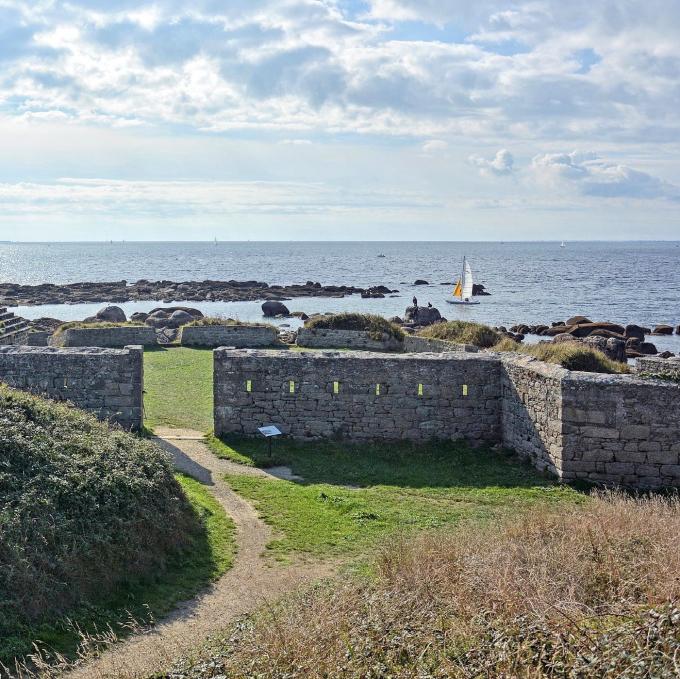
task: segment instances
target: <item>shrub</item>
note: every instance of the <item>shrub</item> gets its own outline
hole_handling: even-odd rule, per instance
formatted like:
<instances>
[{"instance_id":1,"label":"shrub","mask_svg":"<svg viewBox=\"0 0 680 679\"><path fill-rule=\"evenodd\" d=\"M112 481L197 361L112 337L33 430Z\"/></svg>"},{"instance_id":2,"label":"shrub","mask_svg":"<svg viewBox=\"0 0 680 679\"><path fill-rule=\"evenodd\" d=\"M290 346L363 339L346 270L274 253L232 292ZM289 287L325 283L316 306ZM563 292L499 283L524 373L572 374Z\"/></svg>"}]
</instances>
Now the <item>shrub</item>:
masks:
<instances>
[{"instance_id":1,"label":"shrub","mask_svg":"<svg viewBox=\"0 0 680 679\"><path fill-rule=\"evenodd\" d=\"M420 336L428 338L445 340L457 343L468 344L472 344L481 348L489 348L493 346L501 339L501 335L496 331L489 327L480 323L460 321L450 321L448 322L438 323L425 327L417 333Z\"/></svg>"},{"instance_id":2,"label":"shrub","mask_svg":"<svg viewBox=\"0 0 680 679\"><path fill-rule=\"evenodd\" d=\"M404 333L400 327L377 315L354 313L341 313L325 316L315 317L305 322L305 328L367 331L373 339L380 340L383 334L403 342Z\"/></svg>"},{"instance_id":3,"label":"shrub","mask_svg":"<svg viewBox=\"0 0 680 679\"><path fill-rule=\"evenodd\" d=\"M97 421L93 417L62 404L56 404L0 385L0 586L0 660L22 651L26 629L53 621L82 606L93 604L118 589L164 573L169 557L180 552L201 527L174 478L166 455L154 444Z\"/></svg>"},{"instance_id":4,"label":"shrub","mask_svg":"<svg viewBox=\"0 0 680 679\"><path fill-rule=\"evenodd\" d=\"M522 353L532 356L542 361L559 365L569 370L612 374L617 373L629 373L630 369L626 364L611 360L604 354L598 350L576 342L566 342L555 344L548 342L542 342L532 345L519 344L510 339L506 338L493 347L493 351L510 351Z\"/></svg>"},{"instance_id":5,"label":"shrub","mask_svg":"<svg viewBox=\"0 0 680 679\"><path fill-rule=\"evenodd\" d=\"M231 677L262 676L309 677L345 676L474 677L673 677L680 648L680 595L678 534L680 530L680 504L677 499L631 498L616 494L599 494L580 507L530 514L498 524L460 526L454 533L433 532L394 540L384 547L373 579L345 578L341 583L320 585L276 606L262 611L217 649L214 671Z\"/></svg>"}]
</instances>

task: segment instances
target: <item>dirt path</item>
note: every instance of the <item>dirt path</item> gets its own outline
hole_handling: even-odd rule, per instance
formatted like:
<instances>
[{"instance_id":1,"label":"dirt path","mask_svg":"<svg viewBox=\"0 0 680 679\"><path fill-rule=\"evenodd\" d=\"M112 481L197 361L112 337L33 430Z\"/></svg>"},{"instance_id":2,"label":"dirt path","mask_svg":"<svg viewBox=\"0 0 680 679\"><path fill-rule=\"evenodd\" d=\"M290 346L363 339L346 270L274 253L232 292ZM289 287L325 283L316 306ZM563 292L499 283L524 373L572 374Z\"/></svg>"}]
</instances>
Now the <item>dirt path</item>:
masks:
<instances>
[{"instance_id":1,"label":"dirt path","mask_svg":"<svg viewBox=\"0 0 680 679\"><path fill-rule=\"evenodd\" d=\"M69 679L127 679L144 677L169 667L174 660L199 645L211 634L224 628L237 617L273 600L304 582L332 574L331 565L308 563L289 566L273 565L263 559L263 552L271 534L270 528L260 520L252 506L229 488L222 478L225 473L251 474L261 476L273 476L265 471L218 459L209 451L200 433L187 430L157 429L157 442L172 454L176 467L205 484L235 522L238 551L232 568L205 593L190 601L180 604L171 615L158 624L149 633L132 637L109 648L104 654L69 673ZM285 477L288 470L275 470L274 476Z\"/></svg>"}]
</instances>

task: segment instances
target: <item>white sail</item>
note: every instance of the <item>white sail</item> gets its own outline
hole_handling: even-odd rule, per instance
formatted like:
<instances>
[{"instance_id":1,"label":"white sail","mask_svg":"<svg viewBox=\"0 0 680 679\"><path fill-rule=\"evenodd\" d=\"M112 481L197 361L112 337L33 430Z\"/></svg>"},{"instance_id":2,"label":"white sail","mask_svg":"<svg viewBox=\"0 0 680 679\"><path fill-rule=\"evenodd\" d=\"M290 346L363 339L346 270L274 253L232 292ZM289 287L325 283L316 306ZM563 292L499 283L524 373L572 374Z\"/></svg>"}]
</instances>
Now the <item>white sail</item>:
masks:
<instances>
[{"instance_id":1,"label":"white sail","mask_svg":"<svg viewBox=\"0 0 680 679\"><path fill-rule=\"evenodd\" d=\"M471 268L466 258L464 266L463 287L462 295L463 299L471 299L473 295L473 277Z\"/></svg>"}]
</instances>

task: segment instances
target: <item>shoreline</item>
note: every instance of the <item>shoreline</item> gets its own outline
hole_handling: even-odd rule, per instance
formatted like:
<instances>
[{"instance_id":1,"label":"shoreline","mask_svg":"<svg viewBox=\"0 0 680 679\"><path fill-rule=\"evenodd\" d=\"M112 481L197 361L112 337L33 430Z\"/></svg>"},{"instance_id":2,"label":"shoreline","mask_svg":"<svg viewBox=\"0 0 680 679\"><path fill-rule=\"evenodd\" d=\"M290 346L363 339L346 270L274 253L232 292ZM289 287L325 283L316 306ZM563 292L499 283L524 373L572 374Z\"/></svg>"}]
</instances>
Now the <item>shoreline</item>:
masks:
<instances>
[{"instance_id":1,"label":"shoreline","mask_svg":"<svg viewBox=\"0 0 680 679\"><path fill-rule=\"evenodd\" d=\"M381 298L386 295L399 292L382 285L365 288L343 285L323 285L318 282L308 281L304 284L274 285L258 281L220 281L210 280L177 282L165 280L161 281L152 281L141 279L132 284L124 280L113 282L82 282L66 284L53 284L23 285L15 283L0 283L0 305L8 307L98 303L155 302L206 302L281 301L304 297L332 297L341 298L351 295L359 295L370 298Z\"/></svg>"}]
</instances>

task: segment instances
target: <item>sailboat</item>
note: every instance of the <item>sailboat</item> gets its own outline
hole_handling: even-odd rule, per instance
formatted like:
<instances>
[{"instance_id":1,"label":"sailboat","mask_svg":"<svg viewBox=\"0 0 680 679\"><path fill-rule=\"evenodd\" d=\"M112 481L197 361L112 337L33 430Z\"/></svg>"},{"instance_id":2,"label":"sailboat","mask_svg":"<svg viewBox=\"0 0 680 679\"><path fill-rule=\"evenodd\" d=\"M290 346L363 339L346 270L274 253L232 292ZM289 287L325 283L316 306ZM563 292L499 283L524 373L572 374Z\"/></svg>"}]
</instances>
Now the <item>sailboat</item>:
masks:
<instances>
[{"instance_id":1,"label":"sailboat","mask_svg":"<svg viewBox=\"0 0 680 679\"><path fill-rule=\"evenodd\" d=\"M564 241L562 241L560 245L561 248L564 248L566 245Z\"/></svg>"},{"instance_id":2,"label":"sailboat","mask_svg":"<svg viewBox=\"0 0 680 679\"><path fill-rule=\"evenodd\" d=\"M477 305L481 302L473 300L473 277L471 268L465 256L464 255L463 262L462 276L458 281L453 292L454 300L448 299L446 301L451 304L464 305Z\"/></svg>"}]
</instances>

